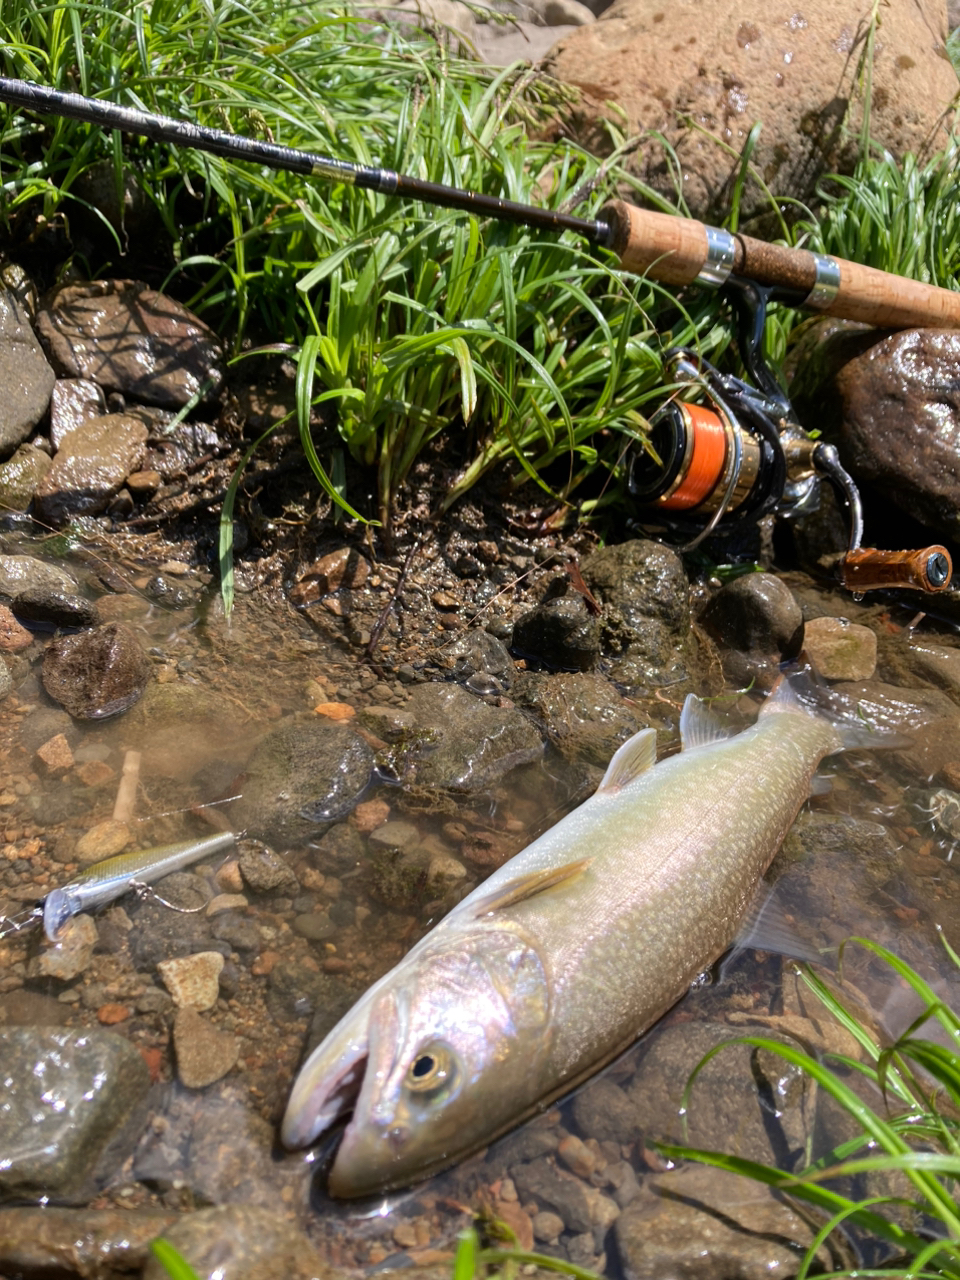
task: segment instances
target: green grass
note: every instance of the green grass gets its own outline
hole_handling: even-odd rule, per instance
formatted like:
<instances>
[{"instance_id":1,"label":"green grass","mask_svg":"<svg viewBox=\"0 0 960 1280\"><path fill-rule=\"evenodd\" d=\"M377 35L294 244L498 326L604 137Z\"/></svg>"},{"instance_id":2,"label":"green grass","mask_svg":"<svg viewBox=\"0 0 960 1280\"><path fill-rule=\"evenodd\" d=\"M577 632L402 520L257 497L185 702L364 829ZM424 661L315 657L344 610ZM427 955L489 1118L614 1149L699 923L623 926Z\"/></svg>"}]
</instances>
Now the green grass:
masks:
<instances>
[{"instance_id":1,"label":"green grass","mask_svg":"<svg viewBox=\"0 0 960 1280\"><path fill-rule=\"evenodd\" d=\"M923 1014L891 1045L882 1045L849 1011L838 996L809 970L802 973L809 987L861 1047L858 1059L829 1054L821 1061L797 1049L762 1036L745 1036L726 1042L767 1050L802 1070L848 1114L860 1134L823 1157L793 1172L716 1152L675 1145L660 1147L668 1158L697 1160L756 1180L816 1211L821 1224L803 1259L798 1279L821 1274L816 1258L821 1247L832 1234L853 1226L887 1246L890 1262L854 1274L894 1277L960 1276L960 1207L957 1202L960 1150L960 1015L942 1002L916 971L879 944L863 939L853 939L891 968L891 980L903 979L923 1001ZM859 1199L843 1192L846 1179L898 1174L904 1190L895 1194L887 1190ZM858 1077L876 1087L883 1102L871 1107L848 1081ZM688 1084L684 1105L695 1104L696 1077L709 1058L724 1050L722 1044L702 1061ZM938 1023L947 1036L948 1048L921 1035L924 1025ZM945 942L951 961L960 969L960 960ZM906 1218L918 1226L903 1226Z\"/></svg>"}]
</instances>

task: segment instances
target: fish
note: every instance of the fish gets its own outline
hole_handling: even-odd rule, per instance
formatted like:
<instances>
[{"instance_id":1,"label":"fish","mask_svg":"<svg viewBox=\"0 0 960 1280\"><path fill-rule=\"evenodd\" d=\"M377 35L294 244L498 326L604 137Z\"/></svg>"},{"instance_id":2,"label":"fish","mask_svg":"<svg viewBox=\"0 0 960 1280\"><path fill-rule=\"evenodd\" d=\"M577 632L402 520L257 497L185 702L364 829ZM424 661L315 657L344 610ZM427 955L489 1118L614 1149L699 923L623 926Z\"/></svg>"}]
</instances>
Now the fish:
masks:
<instances>
[{"instance_id":1,"label":"fish","mask_svg":"<svg viewBox=\"0 0 960 1280\"><path fill-rule=\"evenodd\" d=\"M306 1060L295 1081L281 1126L281 1141L290 1150L308 1146L342 1120L346 1121L326 1183L336 1199L367 1196L404 1188L470 1155L579 1085L619 1055L671 1007L734 943L760 892L762 877L805 801L823 780L814 777L822 758L846 748L892 744L855 718L811 707L801 681L782 681L766 701L754 725L733 735L697 697L687 697L680 720L682 751L656 763L656 730L644 728L616 751L596 792L475 888L355 1004Z\"/></svg>"},{"instance_id":2,"label":"fish","mask_svg":"<svg viewBox=\"0 0 960 1280\"><path fill-rule=\"evenodd\" d=\"M44 931L49 941L56 942L68 920L80 912L98 907L120 896L131 888L152 883L209 855L225 850L235 841L234 833L226 832L202 838L116 855L92 865L68 883L52 890L35 908L35 913L42 913Z\"/></svg>"}]
</instances>

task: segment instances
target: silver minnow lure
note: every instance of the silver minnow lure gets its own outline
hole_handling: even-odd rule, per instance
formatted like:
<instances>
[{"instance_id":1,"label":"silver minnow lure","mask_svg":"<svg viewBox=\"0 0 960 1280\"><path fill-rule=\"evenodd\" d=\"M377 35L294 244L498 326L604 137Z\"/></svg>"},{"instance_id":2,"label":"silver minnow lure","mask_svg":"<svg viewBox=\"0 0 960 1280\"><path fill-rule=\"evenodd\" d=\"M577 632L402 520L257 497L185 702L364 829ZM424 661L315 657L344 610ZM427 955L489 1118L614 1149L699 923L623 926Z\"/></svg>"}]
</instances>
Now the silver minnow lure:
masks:
<instances>
[{"instance_id":1,"label":"silver minnow lure","mask_svg":"<svg viewBox=\"0 0 960 1280\"><path fill-rule=\"evenodd\" d=\"M282 1126L282 1141L290 1149L308 1145L338 1120L349 1117L328 1179L333 1196L359 1196L402 1187L467 1156L580 1083L620 1053L683 995L736 939L764 873L807 797L820 759L845 747L889 744L860 725L839 725L804 707L785 681L767 701L755 725L732 737L697 698L687 698L681 720L682 752L656 765L656 731L644 729L616 751L597 793L494 873L450 912L394 969L374 984L309 1057L294 1084Z\"/></svg>"},{"instance_id":2,"label":"silver minnow lure","mask_svg":"<svg viewBox=\"0 0 960 1280\"><path fill-rule=\"evenodd\" d=\"M152 883L199 860L206 855L225 850L235 841L234 833L226 832L203 838L113 856L91 866L70 882L51 891L42 902L44 932L50 941L56 942L67 920L79 912L93 909L113 900L135 885Z\"/></svg>"}]
</instances>

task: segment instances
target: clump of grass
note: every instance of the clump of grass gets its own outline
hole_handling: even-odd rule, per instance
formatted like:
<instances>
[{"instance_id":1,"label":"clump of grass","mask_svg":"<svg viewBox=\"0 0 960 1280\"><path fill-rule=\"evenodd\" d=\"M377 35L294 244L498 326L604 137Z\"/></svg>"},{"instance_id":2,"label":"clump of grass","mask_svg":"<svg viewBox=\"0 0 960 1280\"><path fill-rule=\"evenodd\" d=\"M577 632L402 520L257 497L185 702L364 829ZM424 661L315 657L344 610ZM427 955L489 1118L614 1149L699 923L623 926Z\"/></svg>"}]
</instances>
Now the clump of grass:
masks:
<instances>
[{"instance_id":1,"label":"clump of grass","mask_svg":"<svg viewBox=\"0 0 960 1280\"><path fill-rule=\"evenodd\" d=\"M819 1212L821 1224L804 1256L797 1280L822 1273L816 1258L825 1240L852 1227L887 1246L890 1261L866 1269L858 1267L855 1274L892 1277L960 1276L960 1213L956 1192L960 1161L960 1014L946 1005L909 965L878 944L861 938L851 940L879 958L922 999L923 1012L893 1044L884 1046L859 1022L831 989L807 969L802 972L807 985L860 1045L861 1058L826 1054L822 1060L763 1036L745 1036L726 1042L765 1050L800 1068L854 1120L859 1135L793 1173L722 1153L665 1144L660 1149L671 1159L692 1159L757 1180ZM838 1190L847 1178L897 1174L905 1189L901 1194L883 1190L861 1199ZM884 1102L881 1107L870 1106L844 1078L854 1075L870 1083ZM926 1024L937 1023L946 1034L947 1047L919 1034ZM700 1069L723 1045L703 1059L687 1086L685 1106ZM960 959L945 942L951 961L960 969ZM910 1218L917 1225L912 1229L901 1224Z\"/></svg>"}]
</instances>

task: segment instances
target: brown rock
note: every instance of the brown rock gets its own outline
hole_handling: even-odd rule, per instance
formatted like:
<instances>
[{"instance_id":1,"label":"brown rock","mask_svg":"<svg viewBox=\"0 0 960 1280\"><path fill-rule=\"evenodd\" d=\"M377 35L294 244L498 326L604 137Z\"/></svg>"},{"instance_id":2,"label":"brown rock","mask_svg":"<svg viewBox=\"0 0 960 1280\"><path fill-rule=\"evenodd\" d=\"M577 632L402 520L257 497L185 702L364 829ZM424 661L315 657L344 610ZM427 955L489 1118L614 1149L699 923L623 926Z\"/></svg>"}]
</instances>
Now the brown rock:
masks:
<instances>
[{"instance_id":1,"label":"brown rock","mask_svg":"<svg viewBox=\"0 0 960 1280\"><path fill-rule=\"evenodd\" d=\"M158 962L157 967L164 983L177 1005L182 1008L188 1007L197 1010L209 1010L216 1004L219 992L219 977L224 965L224 956L218 952L209 951Z\"/></svg>"},{"instance_id":2,"label":"brown rock","mask_svg":"<svg viewBox=\"0 0 960 1280\"><path fill-rule=\"evenodd\" d=\"M640 177L674 201L674 173L683 173L683 196L694 217L712 217L727 198L739 165L739 155L755 122L764 124L751 159L774 194L809 200L824 171L853 171L864 100L859 87L872 0L808 0L800 9L791 1L680 0L667 7L659 0L617 0L596 23L578 28L550 50L545 66L551 73L586 90L577 121L584 141L604 137L599 118L610 114L607 99L626 111L626 132L659 130L677 153L672 164L661 145L651 140L640 147L635 164ZM957 91L957 77L945 53L946 27L942 0L918 0L917 4L884 7L874 47L870 125L872 142L898 156L945 143L943 116ZM769 208L767 198L747 183L745 215ZM711 134L734 153L722 150Z\"/></svg>"},{"instance_id":3,"label":"brown rock","mask_svg":"<svg viewBox=\"0 0 960 1280\"><path fill-rule=\"evenodd\" d=\"M50 435L55 450L59 449L66 435L83 423L106 414L106 403L103 393L98 385L89 379L68 378L57 380L54 385L50 403Z\"/></svg>"},{"instance_id":4,"label":"brown rock","mask_svg":"<svg viewBox=\"0 0 960 1280\"><path fill-rule=\"evenodd\" d=\"M113 819L106 819L97 824L81 836L76 845L76 855L81 862L93 862L123 852L131 841L131 834L127 824Z\"/></svg>"},{"instance_id":5,"label":"brown rock","mask_svg":"<svg viewBox=\"0 0 960 1280\"><path fill-rule=\"evenodd\" d=\"M73 754L65 736L61 734L57 734L39 747L35 754L38 761L47 774L53 777L62 775L73 766L74 762Z\"/></svg>"},{"instance_id":6,"label":"brown rock","mask_svg":"<svg viewBox=\"0 0 960 1280\"><path fill-rule=\"evenodd\" d=\"M528 1252L533 1249L534 1239L534 1231L532 1219L516 1201L505 1201L499 1200L496 1205L495 1216L506 1224L515 1234L518 1248Z\"/></svg>"},{"instance_id":7,"label":"brown rock","mask_svg":"<svg viewBox=\"0 0 960 1280\"><path fill-rule=\"evenodd\" d=\"M18 1207L0 1209L0 1270L5 1274L65 1274L65 1263L69 1258L69 1272L78 1277L105 1277L138 1271L149 1259L149 1243L178 1220L179 1214L140 1208L134 1212L123 1209L95 1210L46 1206L42 1208Z\"/></svg>"},{"instance_id":8,"label":"brown rock","mask_svg":"<svg viewBox=\"0 0 960 1280\"><path fill-rule=\"evenodd\" d=\"M76 767L75 771L78 778L87 786L93 787L107 784L116 778L116 771L104 761L94 760L84 762Z\"/></svg>"},{"instance_id":9,"label":"brown rock","mask_svg":"<svg viewBox=\"0 0 960 1280\"><path fill-rule=\"evenodd\" d=\"M239 1043L236 1037L215 1028L192 1007L184 1007L179 1010L174 1021L173 1034L179 1080L188 1088L203 1088L225 1076L235 1065L239 1056Z\"/></svg>"},{"instance_id":10,"label":"brown rock","mask_svg":"<svg viewBox=\"0 0 960 1280\"><path fill-rule=\"evenodd\" d=\"M44 657L42 679L47 693L77 719L101 719L126 711L141 697L150 676L150 664L131 628L120 622L111 622L75 634L59 635L51 642Z\"/></svg>"},{"instance_id":11,"label":"brown rock","mask_svg":"<svg viewBox=\"0 0 960 1280\"><path fill-rule=\"evenodd\" d=\"M33 635L17 621L11 610L6 605L0 605L0 652L18 652L29 646L33 640Z\"/></svg>"},{"instance_id":12,"label":"brown rock","mask_svg":"<svg viewBox=\"0 0 960 1280\"><path fill-rule=\"evenodd\" d=\"M391 810L389 804L385 801L379 799L362 802L356 806L350 819L352 824L362 833L369 833L389 820Z\"/></svg>"},{"instance_id":13,"label":"brown rock","mask_svg":"<svg viewBox=\"0 0 960 1280\"><path fill-rule=\"evenodd\" d=\"M58 526L76 515L96 513L104 510L113 496L118 493L128 474L139 466L146 446L147 432L142 423L130 414L110 414L83 423L66 436L50 468L37 487L34 497L37 514L43 520Z\"/></svg>"},{"instance_id":14,"label":"brown rock","mask_svg":"<svg viewBox=\"0 0 960 1280\"><path fill-rule=\"evenodd\" d=\"M27 312L21 300L10 288L0 288L0 384L4 391L0 404L0 456L6 457L28 436L47 410L55 377L35 338Z\"/></svg>"},{"instance_id":15,"label":"brown rock","mask_svg":"<svg viewBox=\"0 0 960 1280\"><path fill-rule=\"evenodd\" d=\"M290 1280L336 1280L345 1273L324 1263L304 1234L287 1222L274 1210L246 1202L201 1210L184 1215L164 1235L199 1276L219 1275L224 1280ZM168 1280L168 1273L155 1258L148 1261L142 1280Z\"/></svg>"},{"instance_id":16,"label":"brown rock","mask_svg":"<svg viewBox=\"0 0 960 1280\"><path fill-rule=\"evenodd\" d=\"M99 1022L104 1025L115 1025L128 1019L131 1015L132 1011L128 1006L117 1003L108 1003L101 1006L97 1011L97 1017Z\"/></svg>"},{"instance_id":17,"label":"brown rock","mask_svg":"<svg viewBox=\"0 0 960 1280\"><path fill-rule=\"evenodd\" d=\"M306 603L343 587L357 588L363 586L369 575L369 563L355 549L344 547L320 558L299 574L297 584L290 593L290 598L296 603Z\"/></svg>"},{"instance_id":18,"label":"brown rock","mask_svg":"<svg viewBox=\"0 0 960 1280\"><path fill-rule=\"evenodd\" d=\"M827 680L869 680L875 672L877 660L877 636L869 627L853 624L844 618L822 617L806 622L804 633L804 649L820 675Z\"/></svg>"},{"instance_id":19,"label":"brown rock","mask_svg":"<svg viewBox=\"0 0 960 1280\"><path fill-rule=\"evenodd\" d=\"M314 713L335 721L344 721L352 719L356 714L355 708L348 704L337 702L323 702L314 707Z\"/></svg>"},{"instance_id":20,"label":"brown rock","mask_svg":"<svg viewBox=\"0 0 960 1280\"><path fill-rule=\"evenodd\" d=\"M133 472L127 478L126 483L129 490L135 498L149 497L158 490L162 482L162 478L158 471L151 470Z\"/></svg>"},{"instance_id":21,"label":"brown rock","mask_svg":"<svg viewBox=\"0 0 960 1280\"><path fill-rule=\"evenodd\" d=\"M221 380L222 349L217 338L204 323L171 298L155 292L142 283L129 281L98 281L87 284L68 285L56 291L39 314L36 327L52 361L68 376L90 378L105 390L114 390L150 404L179 409L199 392L204 381L211 377L217 387Z\"/></svg>"}]
</instances>

